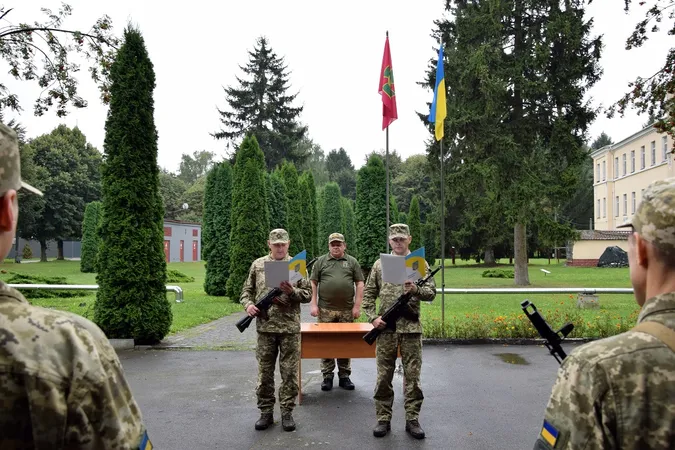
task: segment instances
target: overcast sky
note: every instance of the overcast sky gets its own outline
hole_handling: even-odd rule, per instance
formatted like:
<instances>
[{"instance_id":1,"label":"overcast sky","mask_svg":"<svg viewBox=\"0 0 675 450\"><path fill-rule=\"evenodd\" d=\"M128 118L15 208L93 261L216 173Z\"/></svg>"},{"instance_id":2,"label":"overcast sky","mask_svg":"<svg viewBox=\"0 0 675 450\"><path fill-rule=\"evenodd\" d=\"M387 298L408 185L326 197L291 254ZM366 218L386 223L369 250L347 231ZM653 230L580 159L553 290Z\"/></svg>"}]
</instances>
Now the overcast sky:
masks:
<instances>
[{"instance_id":1,"label":"overcast sky","mask_svg":"<svg viewBox=\"0 0 675 450\"><path fill-rule=\"evenodd\" d=\"M156 73L155 122L159 137L159 165L171 171L177 171L181 154L201 150L213 151L221 157L225 155L225 141L217 141L208 134L221 129L216 107L227 108L223 87L235 84L235 76L243 76L238 65L244 65L257 37L266 35L275 53L284 57L290 71L291 92L298 92L297 103L305 106L300 120L309 127L309 136L327 152L335 148L344 147L357 168L363 165L365 153L385 148L385 133L381 128L381 101L377 91L386 31L389 31L399 119L390 126L390 150L396 150L404 157L425 152L425 142L430 136L415 112L428 112L426 103L432 99L432 92L417 85L423 78L429 60L436 57L431 32L434 20L443 16L444 0L419 0L414 9L411 2L396 2L347 0L329 5L315 0L261 0L238 2L191 1L171 9L167 1L125 0L106 2L94 0L70 0L74 14L65 22L65 29L87 29L104 13L111 17L118 35L129 21L141 29ZM625 51L625 40L644 11L635 1L632 13L625 15L622 0L595 0L587 12L595 19L594 34L604 35L603 76L590 92L595 106L612 104L627 90L627 83L635 77L652 75L662 64L674 39L662 33L640 49ZM3 74L3 80L20 98L24 110L19 116L7 111L5 119L16 118L25 126L30 138L49 132L60 123L79 127L94 146L103 152L104 126L107 109L99 102L97 90L84 69L80 77L81 94L90 102L84 110L72 110L66 118L58 118L52 110L42 117L33 117L33 103L39 92L34 82L18 82ZM647 119L631 110L624 118L599 116L588 132L592 138L605 130L616 142L639 130ZM58 9L60 2L52 0L16 0L2 2L6 8L15 8L6 18L14 24L42 19L39 7ZM0 62L0 72L7 74L8 65Z\"/></svg>"}]
</instances>

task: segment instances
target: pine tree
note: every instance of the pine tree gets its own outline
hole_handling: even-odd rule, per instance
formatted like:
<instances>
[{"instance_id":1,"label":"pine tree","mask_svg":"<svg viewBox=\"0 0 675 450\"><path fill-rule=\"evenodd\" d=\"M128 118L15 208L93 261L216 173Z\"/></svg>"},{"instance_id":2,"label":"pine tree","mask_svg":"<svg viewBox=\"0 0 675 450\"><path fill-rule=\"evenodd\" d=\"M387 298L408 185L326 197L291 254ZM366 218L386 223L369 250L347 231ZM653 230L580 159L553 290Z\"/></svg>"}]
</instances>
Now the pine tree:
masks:
<instances>
[{"instance_id":1,"label":"pine tree","mask_svg":"<svg viewBox=\"0 0 675 450\"><path fill-rule=\"evenodd\" d=\"M204 285L204 289L207 295L225 296L227 281L229 277L230 259L231 208L232 190L232 167L228 161L224 161L212 167L207 176L204 203L204 211L202 237L204 259L206 263L206 271Z\"/></svg>"},{"instance_id":2,"label":"pine tree","mask_svg":"<svg viewBox=\"0 0 675 450\"><path fill-rule=\"evenodd\" d=\"M268 169L272 170L285 159L296 164L302 163L309 155L307 150L298 145L306 135L307 127L300 125L299 120L303 107L291 106L298 94L289 94L289 74L283 58L278 56L271 48L266 37L258 37L253 51L249 51L249 62L241 68L250 79L237 78L240 87L225 87L226 99L231 111L218 110L224 129L212 134L216 139L226 139L235 143L246 134L254 135L264 153Z\"/></svg>"},{"instance_id":3,"label":"pine tree","mask_svg":"<svg viewBox=\"0 0 675 450\"><path fill-rule=\"evenodd\" d=\"M227 295L233 302L237 302L240 296L242 287L251 264L253 260L268 253L267 241L270 229L269 211L267 200L265 173L265 158L255 137L248 135L243 141L236 155L236 160L233 171L230 246L230 274L226 287Z\"/></svg>"},{"instance_id":4,"label":"pine tree","mask_svg":"<svg viewBox=\"0 0 675 450\"><path fill-rule=\"evenodd\" d=\"M416 194L412 198L409 211L407 216L408 224L412 240L410 244L410 249L414 250L422 246L422 232L420 220L420 213L419 200Z\"/></svg>"},{"instance_id":5,"label":"pine tree","mask_svg":"<svg viewBox=\"0 0 675 450\"><path fill-rule=\"evenodd\" d=\"M359 260L361 266L367 270L371 268L374 262L379 258L379 254L387 250L386 209L386 174L383 160L379 155L373 154L368 160L365 166L359 169L357 176L356 221L356 244L358 248Z\"/></svg>"},{"instance_id":6,"label":"pine tree","mask_svg":"<svg viewBox=\"0 0 675 450\"><path fill-rule=\"evenodd\" d=\"M328 182L323 189L323 197L322 201L323 209L320 219L321 222L319 238L320 242L326 243L330 234L338 232L343 232L342 226L343 222L342 207L340 189L336 182Z\"/></svg>"},{"instance_id":7,"label":"pine tree","mask_svg":"<svg viewBox=\"0 0 675 450\"><path fill-rule=\"evenodd\" d=\"M277 169L267 175L268 187L268 204L270 215L270 228L275 229L280 228L287 229L288 225L288 219L287 214L288 204L285 186L281 177L279 170Z\"/></svg>"},{"instance_id":8,"label":"pine tree","mask_svg":"<svg viewBox=\"0 0 675 450\"><path fill-rule=\"evenodd\" d=\"M154 109L153 92L155 85L155 73L139 30L129 28L124 31L124 41L111 68L111 92L110 107L105 126L106 133L104 143L105 158L102 167L102 202L101 245L99 253L97 282L99 286L95 306L95 320L109 338L134 338L137 343L155 343L162 339L169 331L172 320L172 310L166 294L166 264L163 246L163 208L159 190L159 169L157 163L157 134L154 122Z\"/></svg>"},{"instance_id":9,"label":"pine tree","mask_svg":"<svg viewBox=\"0 0 675 450\"><path fill-rule=\"evenodd\" d=\"M287 203L287 220L288 226L287 230L291 239L289 250L289 255L295 255L307 248L303 238L303 227L302 223L305 218L306 212L303 207L301 192L299 185L298 174L294 164L286 161L281 167L280 173L286 189Z\"/></svg>"},{"instance_id":10,"label":"pine tree","mask_svg":"<svg viewBox=\"0 0 675 450\"><path fill-rule=\"evenodd\" d=\"M343 197L341 199L342 205L343 223L343 227L345 239L347 245L348 253L358 259L358 249L356 243L356 230L353 207L353 201L347 198Z\"/></svg>"},{"instance_id":11,"label":"pine tree","mask_svg":"<svg viewBox=\"0 0 675 450\"><path fill-rule=\"evenodd\" d=\"M101 202L95 201L87 204L85 210L82 228L80 271L86 273L92 273L97 271L97 263L99 248L101 240L98 231L101 219Z\"/></svg>"}]
</instances>

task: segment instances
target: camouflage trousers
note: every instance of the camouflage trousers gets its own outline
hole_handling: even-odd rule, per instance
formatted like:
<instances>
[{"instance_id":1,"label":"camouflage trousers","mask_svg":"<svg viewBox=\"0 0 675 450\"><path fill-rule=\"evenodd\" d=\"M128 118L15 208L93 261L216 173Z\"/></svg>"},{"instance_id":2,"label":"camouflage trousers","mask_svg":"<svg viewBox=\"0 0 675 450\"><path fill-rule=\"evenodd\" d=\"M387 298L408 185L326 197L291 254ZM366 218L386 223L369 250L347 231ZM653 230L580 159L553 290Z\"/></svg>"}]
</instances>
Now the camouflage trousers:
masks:
<instances>
[{"instance_id":1,"label":"camouflage trousers","mask_svg":"<svg viewBox=\"0 0 675 450\"><path fill-rule=\"evenodd\" d=\"M351 310L345 311L321 309L319 311L318 322L323 323L350 323L354 321ZM349 377L351 374L351 359L337 359L338 373L338 377L341 378ZM321 371L324 378L328 377L328 378L332 377L336 364L334 359L321 359Z\"/></svg>"},{"instance_id":2,"label":"camouflage trousers","mask_svg":"<svg viewBox=\"0 0 675 450\"><path fill-rule=\"evenodd\" d=\"M258 363L258 380L256 389L257 405L261 412L273 412L275 401L275 368L278 355L281 379L281 383L278 394L281 411L292 411L295 406L295 399L298 394L298 368L300 353L300 333L269 333L259 332L257 339L256 356Z\"/></svg>"},{"instance_id":3,"label":"camouflage trousers","mask_svg":"<svg viewBox=\"0 0 675 450\"><path fill-rule=\"evenodd\" d=\"M400 346L405 383L404 406L406 413L406 420L417 420L424 397L420 385L420 378L422 362L422 333L394 333L386 332L380 334L376 342L376 352L377 380L374 395L377 421L391 421L392 407L394 399L394 392L392 383L397 357L397 351Z\"/></svg>"}]
</instances>

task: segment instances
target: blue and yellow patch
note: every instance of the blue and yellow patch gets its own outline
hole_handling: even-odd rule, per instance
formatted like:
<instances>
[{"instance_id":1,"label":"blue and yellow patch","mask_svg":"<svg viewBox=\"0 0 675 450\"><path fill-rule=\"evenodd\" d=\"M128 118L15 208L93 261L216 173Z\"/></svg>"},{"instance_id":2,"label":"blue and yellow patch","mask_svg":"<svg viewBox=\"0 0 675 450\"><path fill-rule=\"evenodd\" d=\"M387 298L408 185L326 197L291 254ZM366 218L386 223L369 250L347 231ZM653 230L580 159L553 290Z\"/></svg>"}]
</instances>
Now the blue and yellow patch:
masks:
<instances>
[{"instance_id":1,"label":"blue and yellow patch","mask_svg":"<svg viewBox=\"0 0 675 450\"><path fill-rule=\"evenodd\" d=\"M559 431L548 422L544 420L541 432L540 434L543 440L548 443L552 447L554 448L559 436Z\"/></svg>"},{"instance_id":2,"label":"blue and yellow patch","mask_svg":"<svg viewBox=\"0 0 675 450\"><path fill-rule=\"evenodd\" d=\"M148 435L146 430L144 433L139 446L139 450L151 450L153 449L153 445L149 439Z\"/></svg>"}]
</instances>

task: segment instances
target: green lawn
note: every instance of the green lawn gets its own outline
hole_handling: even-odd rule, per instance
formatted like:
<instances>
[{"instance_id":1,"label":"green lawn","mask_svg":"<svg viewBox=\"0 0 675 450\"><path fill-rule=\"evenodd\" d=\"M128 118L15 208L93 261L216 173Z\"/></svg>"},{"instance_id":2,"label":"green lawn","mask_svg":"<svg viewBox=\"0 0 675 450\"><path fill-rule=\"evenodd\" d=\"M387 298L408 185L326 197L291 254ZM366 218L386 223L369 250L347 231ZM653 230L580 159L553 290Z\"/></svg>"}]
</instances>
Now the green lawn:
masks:
<instances>
[{"instance_id":1,"label":"green lawn","mask_svg":"<svg viewBox=\"0 0 675 450\"><path fill-rule=\"evenodd\" d=\"M423 305L423 324L426 337L480 338L485 337L533 337L537 335L520 308L521 301L527 298L534 304L555 330L568 320L575 324L575 330L571 337L603 337L627 330L634 325L639 308L631 295L600 294L601 308L596 310L580 310L576 308L576 294L539 294L535 295L517 294L445 294L445 323L442 327L442 297L439 293L433 303ZM208 296L203 293L204 263L170 263L167 268L177 270L195 278L192 283L176 283L184 290L184 303L176 303L173 292L166 293L174 313L171 334L242 310L240 306L225 298ZM613 287L630 288L628 269L612 269L565 267L562 262L548 264L548 260L531 260L529 272L531 287ZM0 278L6 280L13 272L37 275L66 277L68 284L95 284L95 274L79 273L79 261L50 261L46 263L29 263L15 264L6 260L0 267ZM445 272L445 287L450 288L514 287L513 279L484 278L480 275L487 268L458 260L455 267L448 260ZM71 311L92 319L95 294L88 291L85 296L72 298L32 299L33 304ZM438 273L435 278L437 287L441 288L441 277ZM547 275L541 272L542 267L552 273ZM501 264L498 268L513 268Z\"/></svg>"}]
</instances>

